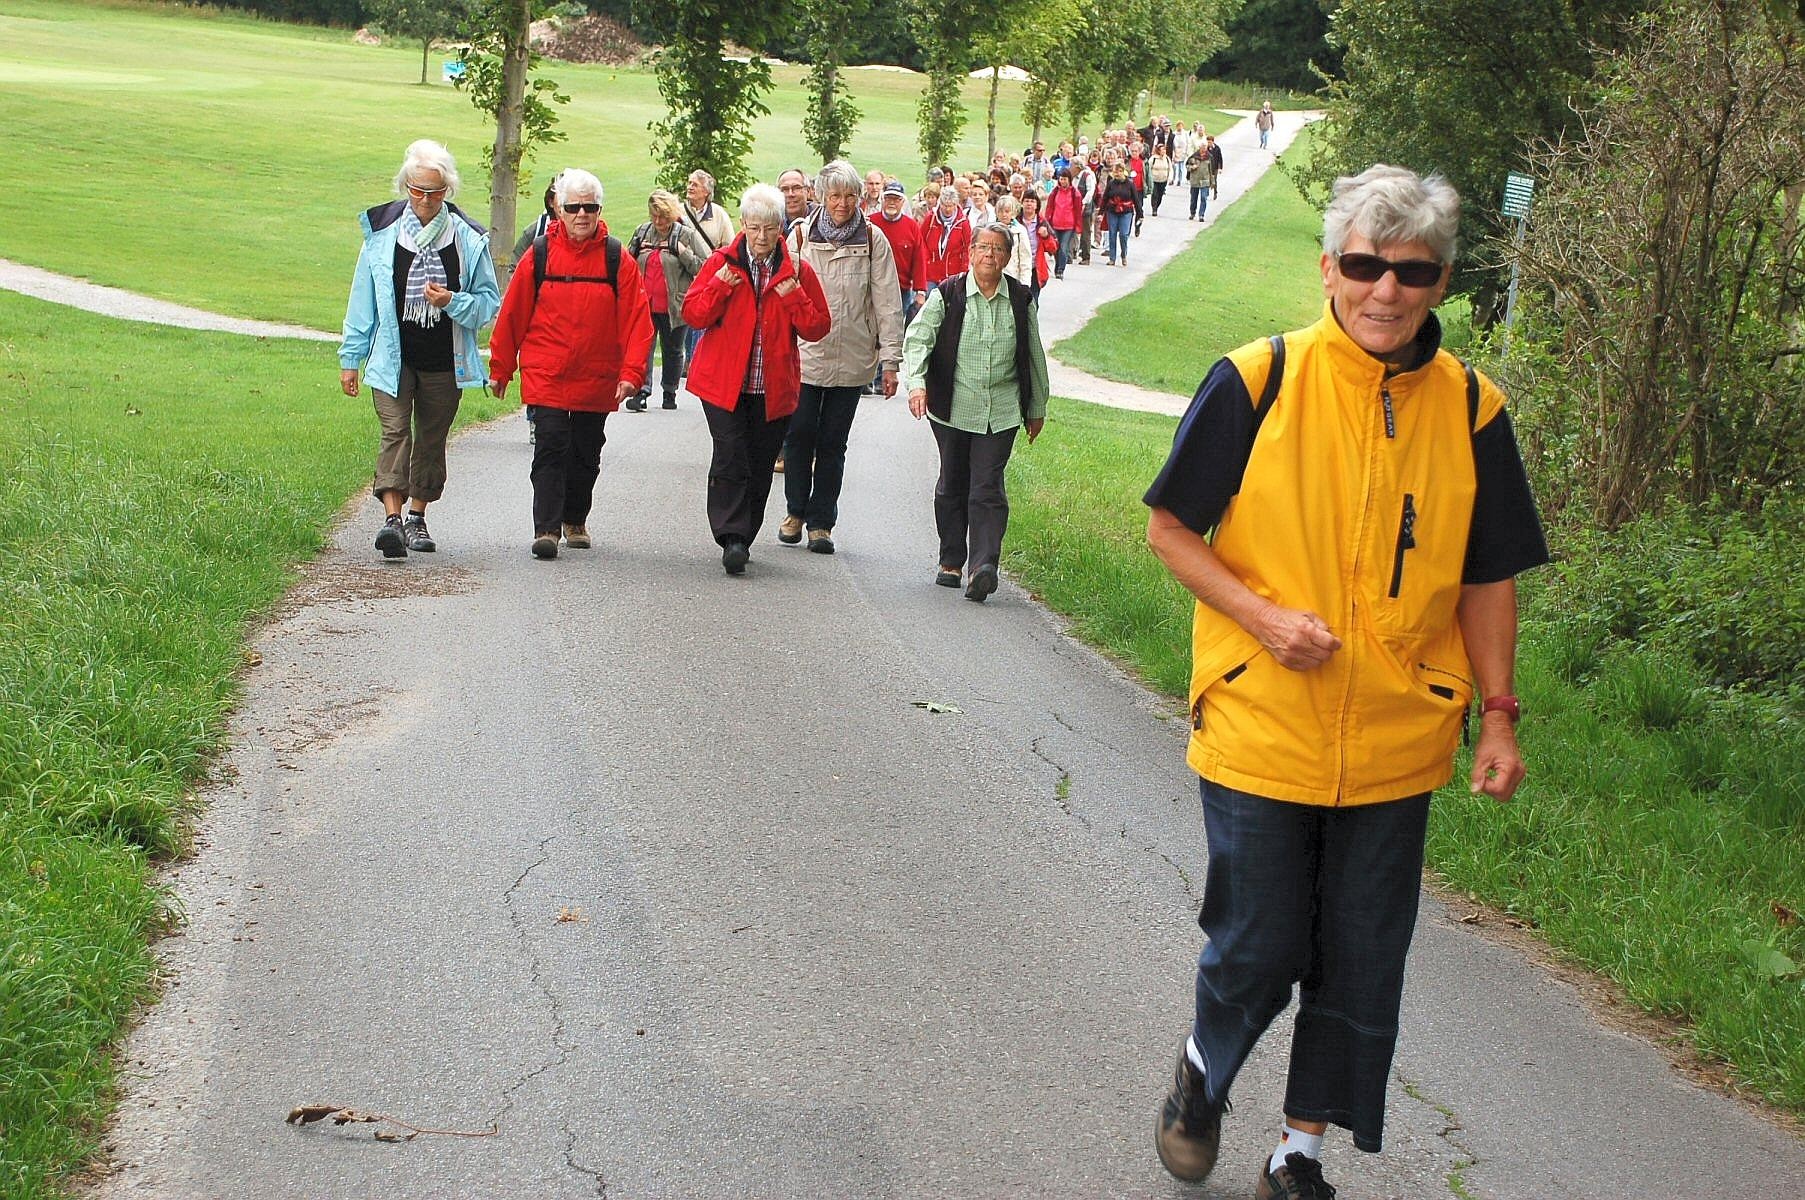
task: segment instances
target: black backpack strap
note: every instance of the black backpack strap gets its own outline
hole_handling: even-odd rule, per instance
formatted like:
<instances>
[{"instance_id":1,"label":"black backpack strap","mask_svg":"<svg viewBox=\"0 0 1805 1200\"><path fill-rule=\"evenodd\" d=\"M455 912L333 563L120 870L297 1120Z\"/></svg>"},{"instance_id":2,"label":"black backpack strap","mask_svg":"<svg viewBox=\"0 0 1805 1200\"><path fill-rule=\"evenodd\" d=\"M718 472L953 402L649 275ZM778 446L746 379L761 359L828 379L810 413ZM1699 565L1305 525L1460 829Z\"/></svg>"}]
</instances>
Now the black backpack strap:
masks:
<instances>
[{"instance_id":1,"label":"black backpack strap","mask_svg":"<svg viewBox=\"0 0 1805 1200\"><path fill-rule=\"evenodd\" d=\"M583 283L604 283L618 294L618 284L619 270L623 249L622 243L611 234L605 241L605 260L607 273L605 277L577 276L547 276L548 239L542 235L533 241L533 261L535 302L540 287L548 278L558 282Z\"/></svg>"},{"instance_id":2,"label":"black backpack strap","mask_svg":"<svg viewBox=\"0 0 1805 1200\"><path fill-rule=\"evenodd\" d=\"M1471 432L1477 433L1480 394L1479 378L1474 368L1463 360L1460 360L1465 373L1468 425Z\"/></svg>"},{"instance_id":3,"label":"black backpack strap","mask_svg":"<svg viewBox=\"0 0 1805 1200\"><path fill-rule=\"evenodd\" d=\"M1268 411L1278 395L1282 383L1286 353L1283 335L1273 335L1268 339L1272 354L1272 358L1267 377L1255 407L1248 441L1250 448Z\"/></svg>"}]
</instances>

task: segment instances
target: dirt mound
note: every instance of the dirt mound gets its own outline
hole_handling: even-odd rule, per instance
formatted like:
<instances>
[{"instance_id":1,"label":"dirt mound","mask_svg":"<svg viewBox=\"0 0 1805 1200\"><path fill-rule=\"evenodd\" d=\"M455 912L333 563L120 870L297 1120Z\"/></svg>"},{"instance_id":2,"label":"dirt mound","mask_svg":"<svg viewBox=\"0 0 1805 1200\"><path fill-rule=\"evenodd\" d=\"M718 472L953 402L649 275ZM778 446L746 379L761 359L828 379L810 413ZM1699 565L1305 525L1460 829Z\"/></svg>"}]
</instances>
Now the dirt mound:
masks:
<instances>
[{"instance_id":1,"label":"dirt mound","mask_svg":"<svg viewBox=\"0 0 1805 1200\"><path fill-rule=\"evenodd\" d=\"M641 61L648 49L625 26L608 18L592 14L580 19L559 22L541 37L536 24L534 32L534 47L547 57L572 62L629 65Z\"/></svg>"}]
</instances>

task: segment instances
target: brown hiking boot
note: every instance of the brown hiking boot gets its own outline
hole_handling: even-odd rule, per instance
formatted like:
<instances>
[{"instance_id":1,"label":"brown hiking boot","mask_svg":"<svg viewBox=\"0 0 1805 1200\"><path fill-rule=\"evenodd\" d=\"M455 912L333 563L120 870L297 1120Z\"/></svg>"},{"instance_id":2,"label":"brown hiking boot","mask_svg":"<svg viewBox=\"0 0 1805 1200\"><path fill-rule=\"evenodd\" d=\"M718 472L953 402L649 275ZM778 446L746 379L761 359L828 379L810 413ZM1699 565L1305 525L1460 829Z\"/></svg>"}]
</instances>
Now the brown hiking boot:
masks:
<instances>
[{"instance_id":1,"label":"brown hiking boot","mask_svg":"<svg viewBox=\"0 0 1805 1200\"><path fill-rule=\"evenodd\" d=\"M1217 1161L1221 1132L1221 1117L1228 1104L1215 1104L1207 1098L1204 1078L1181 1047L1173 1084L1158 1113L1156 1123L1156 1149L1162 1165L1176 1178L1191 1183L1200 1183L1208 1177Z\"/></svg>"},{"instance_id":2,"label":"brown hiking boot","mask_svg":"<svg viewBox=\"0 0 1805 1200\"><path fill-rule=\"evenodd\" d=\"M1275 1171L1263 1170L1255 1191L1256 1200L1333 1200L1337 1190L1323 1179L1320 1162L1298 1153L1287 1154L1282 1166Z\"/></svg>"},{"instance_id":3,"label":"brown hiking boot","mask_svg":"<svg viewBox=\"0 0 1805 1200\"><path fill-rule=\"evenodd\" d=\"M592 540L584 525L563 524L562 529L564 544L572 549L587 549L592 548Z\"/></svg>"},{"instance_id":4,"label":"brown hiking boot","mask_svg":"<svg viewBox=\"0 0 1805 1200\"><path fill-rule=\"evenodd\" d=\"M778 532L779 540L784 543L793 545L801 542L803 530L803 518L792 515L786 515L780 524Z\"/></svg>"}]
</instances>

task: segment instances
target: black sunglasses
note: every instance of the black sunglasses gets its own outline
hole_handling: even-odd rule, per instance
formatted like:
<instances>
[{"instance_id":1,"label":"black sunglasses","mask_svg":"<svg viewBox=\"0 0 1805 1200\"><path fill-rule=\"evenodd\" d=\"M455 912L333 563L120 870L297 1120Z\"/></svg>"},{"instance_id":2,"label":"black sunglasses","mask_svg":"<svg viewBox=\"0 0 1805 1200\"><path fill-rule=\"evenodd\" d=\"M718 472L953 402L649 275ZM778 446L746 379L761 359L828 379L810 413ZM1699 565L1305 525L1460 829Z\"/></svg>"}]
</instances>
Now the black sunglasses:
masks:
<instances>
[{"instance_id":1,"label":"black sunglasses","mask_svg":"<svg viewBox=\"0 0 1805 1200\"><path fill-rule=\"evenodd\" d=\"M562 205L562 209L565 213L574 214L580 213L589 214L598 214L601 207L600 203L588 202L586 203L567 203Z\"/></svg>"},{"instance_id":2,"label":"black sunglasses","mask_svg":"<svg viewBox=\"0 0 1805 1200\"><path fill-rule=\"evenodd\" d=\"M1394 272L1400 285L1413 288L1428 288L1440 281L1444 269L1443 264L1434 261L1420 260L1392 261L1376 255L1360 253L1343 253L1336 256L1340 272L1347 279L1363 283L1376 283L1388 272Z\"/></svg>"}]
</instances>

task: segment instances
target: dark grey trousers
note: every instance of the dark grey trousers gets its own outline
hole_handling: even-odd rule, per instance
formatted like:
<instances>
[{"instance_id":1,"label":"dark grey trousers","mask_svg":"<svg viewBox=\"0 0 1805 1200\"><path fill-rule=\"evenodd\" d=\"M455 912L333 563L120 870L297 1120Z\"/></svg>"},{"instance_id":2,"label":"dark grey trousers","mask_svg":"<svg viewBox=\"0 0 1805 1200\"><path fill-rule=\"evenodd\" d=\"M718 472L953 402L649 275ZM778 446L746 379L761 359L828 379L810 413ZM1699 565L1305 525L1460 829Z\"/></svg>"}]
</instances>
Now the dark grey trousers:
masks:
<instances>
[{"instance_id":1,"label":"dark grey trousers","mask_svg":"<svg viewBox=\"0 0 1805 1200\"><path fill-rule=\"evenodd\" d=\"M973 569L998 566L1009 511L1003 478L1017 432L1017 427L981 435L968 432L934 421L930 421L940 452L941 471L935 489L935 516L940 539L940 566L959 570L969 562Z\"/></svg>"}]
</instances>

